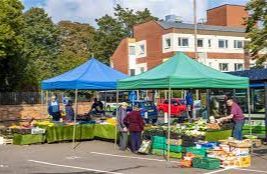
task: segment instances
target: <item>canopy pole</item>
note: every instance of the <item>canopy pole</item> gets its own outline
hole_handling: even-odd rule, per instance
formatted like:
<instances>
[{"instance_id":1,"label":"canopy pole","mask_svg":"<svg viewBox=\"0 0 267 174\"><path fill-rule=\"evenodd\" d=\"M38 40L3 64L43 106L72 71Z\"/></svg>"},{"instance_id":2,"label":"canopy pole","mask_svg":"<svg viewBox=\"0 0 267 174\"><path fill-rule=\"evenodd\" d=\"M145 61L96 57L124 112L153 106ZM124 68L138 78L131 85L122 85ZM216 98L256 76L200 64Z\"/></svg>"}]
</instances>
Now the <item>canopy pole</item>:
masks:
<instances>
[{"instance_id":1,"label":"canopy pole","mask_svg":"<svg viewBox=\"0 0 267 174\"><path fill-rule=\"evenodd\" d=\"M117 140L118 136L117 138L118 135L117 133L118 129L118 125L119 119L118 118L119 104L119 90L116 90L116 121L115 130L114 145L114 149L116 149Z\"/></svg>"},{"instance_id":2,"label":"canopy pole","mask_svg":"<svg viewBox=\"0 0 267 174\"><path fill-rule=\"evenodd\" d=\"M171 89L169 85L168 94L168 139L167 137L168 141L167 139L168 143L168 147L167 158L168 163L170 160L170 133L171 119Z\"/></svg>"},{"instance_id":3,"label":"canopy pole","mask_svg":"<svg viewBox=\"0 0 267 174\"><path fill-rule=\"evenodd\" d=\"M207 115L207 119L209 119L210 113L210 90L208 89L206 89L206 101Z\"/></svg>"},{"instance_id":4,"label":"canopy pole","mask_svg":"<svg viewBox=\"0 0 267 174\"><path fill-rule=\"evenodd\" d=\"M250 131L250 136L252 133L251 118L251 107L250 92L250 88L247 88L247 93L248 107L248 115L249 119Z\"/></svg>"},{"instance_id":5,"label":"canopy pole","mask_svg":"<svg viewBox=\"0 0 267 174\"><path fill-rule=\"evenodd\" d=\"M78 109L78 102L77 104L78 96L78 89L75 89L75 108L74 119L73 134L73 150L75 147L75 142L76 128L77 117Z\"/></svg>"},{"instance_id":6,"label":"canopy pole","mask_svg":"<svg viewBox=\"0 0 267 174\"><path fill-rule=\"evenodd\" d=\"M264 82L264 86L265 100L265 142L267 142L267 82Z\"/></svg>"},{"instance_id":7,"label":"canopy pole","mask_svg":"<svg viewBox=\"0 0 267 174\"><path fill-rule=\"evenodd\" d=\"M45 98L46 110L46 114L49 115L48 108L48 91L46 91Z\"/></svg>"}]
</instances>

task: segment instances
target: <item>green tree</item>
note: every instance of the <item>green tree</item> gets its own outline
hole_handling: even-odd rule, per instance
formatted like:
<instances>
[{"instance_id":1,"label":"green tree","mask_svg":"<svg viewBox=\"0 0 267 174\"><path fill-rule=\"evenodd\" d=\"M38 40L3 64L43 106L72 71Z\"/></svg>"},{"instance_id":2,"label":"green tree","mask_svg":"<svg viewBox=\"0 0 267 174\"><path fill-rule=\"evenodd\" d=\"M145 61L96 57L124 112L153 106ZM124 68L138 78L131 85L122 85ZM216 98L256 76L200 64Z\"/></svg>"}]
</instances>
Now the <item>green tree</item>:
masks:
<instances>
[{"instance_id":1,"label":"green tree","mask_svg":"<svg viewBox=\"0 0 267 174\"><path fill-rule=\"evenodd\" d=\"M137 24L146 22L152 20L157 20L157 18L153 17L148 9L144 9L143 11L135 11L131 9L125 8L126 9L122 8L119 4L114 9L114 17L110 16L111 15L106 15L98 19L96 19L96 21L99 27L96 31L96 33L94 36L94 44L91 45L91 52L93 52L96 57L100 59L104 62L108 64L109 63L109 59L112 55L122 39L127 37L131 37L133 33L133 26Z\"/></svg>"},{"instance_id":2,"label":"green tree","mask_svg":"<svg viewBox=\"0 0 267 174\"><path fill-rule=\"evenodd\" d=\"M265 0L253 0L249 1L246 7L250 15L247 21L247 30L248 34L247 37L251 40L247 46L248 49L250 49L250 52L253 59L257 59L257 66L255 67L261 67L262 63L265 62L267 57L267 53L265 51L265 54L260 54L260 51L264 50L267 51L267 1Z\"/></svg>"},{"instance_id":3,"label":"green tree","mask_svg":"<svg viewBox=\"0 0 267 174\"><path fill-rule=\"evenodd\" d=\"M24 43L21 30L24 26L23 14L22 10L24 8L20 0L1 0L0 3L0 91L12 91L17 89L19 84L19 80L22 76L24 69L24 65L25 63L22 58L22 50Z\"/></svg>"},{"instance_id":4,"label":"green tree","mask_svg":"<svg viewBox=\"0 0 267 174\"><path fill-rule=\"evenodd\" d=\"M26 70L22 85L26 87L29 90L38 90L39 85L41 80L43 80L54 75L58 73L58 68L56 65L56 59L59 52L59 31L56 26L48 16L42 8L32 8L25 12L24 15L26 25L23 31L23 35L25 39L24 56L27 60Z\"/></svg>"},{"instance_id":5,"label":"green tree","mask_svg":"<svg viewBox=\"0 0 267 174\"><path fill-rule=\"evenodd\" d=\"M59 68L59 72L62 73L75 67L81 64L87 60L90 56L90 54L89 45L92 44L93 36L95 31L93 27L88 24L83 24L76 22L64 21L62 21L58 23L58 27L60 31L60 52L57 59L57 65Z\"/></svg>"}]
</instances>

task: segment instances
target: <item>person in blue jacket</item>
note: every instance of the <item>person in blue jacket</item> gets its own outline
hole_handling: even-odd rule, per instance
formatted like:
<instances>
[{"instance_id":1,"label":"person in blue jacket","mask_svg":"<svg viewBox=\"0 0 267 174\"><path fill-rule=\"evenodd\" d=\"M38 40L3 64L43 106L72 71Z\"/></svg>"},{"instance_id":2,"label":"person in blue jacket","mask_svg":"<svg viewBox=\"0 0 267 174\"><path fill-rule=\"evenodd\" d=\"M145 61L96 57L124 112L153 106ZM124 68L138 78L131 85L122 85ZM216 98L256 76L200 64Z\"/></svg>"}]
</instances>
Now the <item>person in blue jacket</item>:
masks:
<instances>
[{"instance_id":1,"label":"person in blue jacket","mask_svg":"<svg viewBox=\"0 0 267 174\"><path fill-rule=\"evenodd\" d=\"M193 112L192 114L193 110L193 104L194 106L193 96L192 92L189 90L186 95L186 102L187 110L189 119L190 121L193 117Z\"/></svg>"},{"instance_id":2,"label":"person in blue jacket","mask_svg":"<svg viewBox=\"0 0 267 174\"><path fill-rule=\"evenodd\" d=\"M59 121L60 119L60 110L59 103L56 98L56 96L53 96L52 95L51 100L48 105L48 110L49 116L50 114L53 118L53 121Z\"/></svg>"},{"instance_id":3,"label":"person in blue jacket","mask_svg":"<svg viewBox=\"0 0 267 174\"><path fill-rule=\"evenodd\" d=\"M67 121L73 121L74 117L74 110L72 106L72 101L70 100L68 100L65 106L66 118Z\"/></svg>"}]
</instances>

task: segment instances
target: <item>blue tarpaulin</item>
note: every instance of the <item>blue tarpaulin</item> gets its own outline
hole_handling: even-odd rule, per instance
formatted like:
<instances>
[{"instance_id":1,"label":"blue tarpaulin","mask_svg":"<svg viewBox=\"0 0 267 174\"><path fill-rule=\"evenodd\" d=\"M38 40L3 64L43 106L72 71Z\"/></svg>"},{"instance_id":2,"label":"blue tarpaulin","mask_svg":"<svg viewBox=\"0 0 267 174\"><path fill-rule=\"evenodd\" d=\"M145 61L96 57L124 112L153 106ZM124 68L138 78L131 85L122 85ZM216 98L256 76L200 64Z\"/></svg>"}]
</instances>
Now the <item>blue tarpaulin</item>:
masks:
<instances>
[{"instance_id":1,"label":"blue tarpaulin","mask_svg":"<svg viewBox=\"0 0 267 174\"><path fill-rule=\"evenodd\" d=\"M75 89L94 90L107 90L116 89L117 85L117 80L119 80L127 77L128 76L100 62L94 58L93 58L88 61L74 69L73 69L58 76L42 81L41 88L44 90L49 90L64 89L71 90Z\"/></svg>"}]
</instances>

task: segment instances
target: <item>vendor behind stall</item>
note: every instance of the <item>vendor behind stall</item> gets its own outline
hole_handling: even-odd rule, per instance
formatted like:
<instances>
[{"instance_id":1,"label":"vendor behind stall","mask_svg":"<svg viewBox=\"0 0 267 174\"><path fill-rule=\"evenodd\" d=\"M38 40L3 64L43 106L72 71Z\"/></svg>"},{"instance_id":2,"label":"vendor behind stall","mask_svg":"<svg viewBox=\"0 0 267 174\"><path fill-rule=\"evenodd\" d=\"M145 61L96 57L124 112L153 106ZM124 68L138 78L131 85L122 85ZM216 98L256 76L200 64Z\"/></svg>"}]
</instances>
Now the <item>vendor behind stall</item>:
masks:
<instances>
[{"instance_id":1,"label":"vendor behind stall","mask_svg":"<svg viewBox=\"0 0 267 174\"><path fill-rule=\"evenodd\" d=\"M90 111L88 112L91 113L95 115L99 114L104 115L105 114L104 107L103 103L102 102L97 100L97 98L95 98L94 101L94 103L93 103Z\"/></svg>"},{"instance_id":2,"label":"vendor behind stall","mask_svg":"<svg viewBox=\"0 0 267 174\"><path fill-rule=\"evenodd\" d=\"M231 107L231 111L229 116L220 118L221 119L217 119L218 122L223 122L227 120L232 119L234 123L233 136L234 138L238 140L242 140L242 130L244 125L245 119L243 112L240 107L237 103L232 100L234 99L228 99L227 101L227 105Z\"/></svg>"},{"instance_id":3,"label":"vendor behind stall","mask_svg":"<svg viewBox=\"0 0 267 174\"><path fill-rule=\"evenodd\" d=\"M65 106L66 118L67 121L73 121L74 117L74 110L72 106L72 101L70 100L68 100Z\"/></svg>"},{"instance_id":4,"label":"vendor behind stall","mask_svg":"<svg viewBox=\"0 0 267 174\"><path fill-rule=\"evenodd\" d=\"M60 119L60 109L59 104L57 100L56 96L53 96L52 95L51 100L48 105L48 110L49 116L50 114L53 118L53 121L59 121Z\"/></svg>"}]
</instances>

